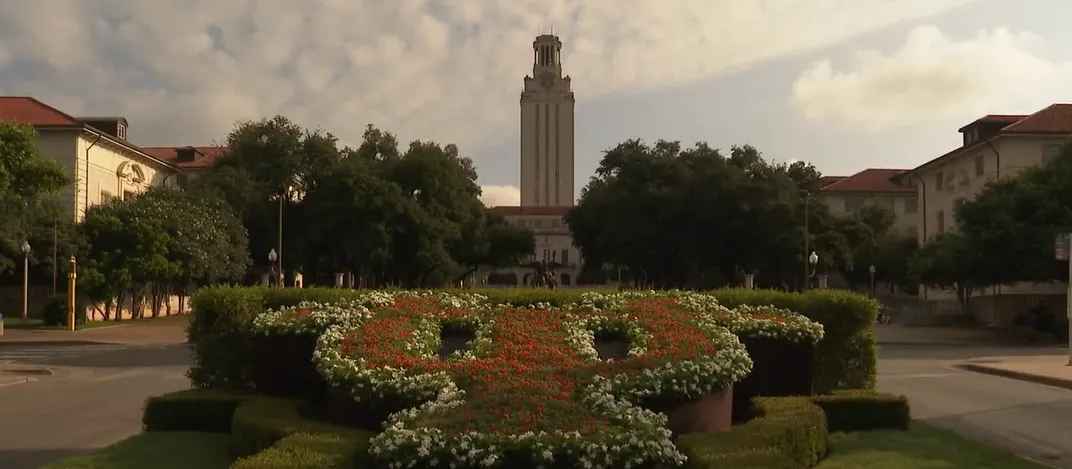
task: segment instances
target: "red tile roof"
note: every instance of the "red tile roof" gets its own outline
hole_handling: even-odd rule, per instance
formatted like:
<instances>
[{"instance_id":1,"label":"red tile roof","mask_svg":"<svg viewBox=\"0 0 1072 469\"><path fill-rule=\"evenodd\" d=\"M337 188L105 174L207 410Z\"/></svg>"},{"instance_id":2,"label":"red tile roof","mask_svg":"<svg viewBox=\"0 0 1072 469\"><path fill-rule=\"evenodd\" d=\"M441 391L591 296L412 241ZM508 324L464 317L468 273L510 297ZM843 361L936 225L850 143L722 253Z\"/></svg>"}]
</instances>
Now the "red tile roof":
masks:
<instances>
[{"instance_id":1,"label":"red tile roof","mask_svg":"<svg viewBox=\"0 0 1072 469\"><path fill-rule=\"evenodd\" d=\"M820 186L825 187L833 183L846 179L849 176L820 176Z\"/></svg>"},{"instance_id":2,"label":"red tile roof","mask_svg":"<svg viewBox=\"0 0 1072 469\"><path fill-rule=\"evenodd\" d=\"M490 212L503 216L562 216L573 207L542 206L497 206L489 209Z\"/></svg>"},{"instance_id":3,"label":"red tile roof","mask_svg":"<svg viewBox=\"0 0 1072 469\"><path fill-rule=\"evenodd\" d=\"M14 121L24 124L28 124L36 126L62 126L79 127L84 125L75 118L31 97L12 97L0 97L0 121Z\"/></svg>"},{"instance_id":4,"label":"red tile roof","mask_svg":"<svg viewBox=\"0 0 1072 469\"><path fill-rule=\"evenodd\" d=\"M982 117L958 129L958 132L962 132L970 127L979 123L998 124L1004 124L1006 125L1014 123L1030 116L1028 115L1007 115L991 114Z\"/></svg>"},{"instance_id":5,"label":"red tile roof","mask_svg":"<svg viewBox=\"0 0 1072 469\"><path fill-rule=\"evenodd\" d=\"M1001 134L1048 134L1055 133L1059 134L1072 133L1072 104L1057 103L1049 106L1035 113L1025 117L1001 129Z\"/></svg>"},{"instance_id":6,"label":"red tile roof","mask_svg":"<svg viewBox=\"0 0 1072 469\"><path fill-rule=\"evenodd\" d=\"M149 155L185 169L198 169L210 167L219 159L227 155L228 147L208 146L199 146L197 147L187 146L185 147L143 147L142 150ZM193 149L195 152L194 161L179 161L179 151L183 149Z\"/></svg>"},{"instance_id":7,"label":"red tile roof","mask_svg":"<svg viewBox=\"0 0 1072 469\"><path fill-rule=\"evenodd\" d=\"M821 189L821 193L878 193L901 194L913 194L917 192L916 187L900 185L892 179L908 171L904 169L866 169L860 172L825 186Z\"/></svg>"},{"instance_id":8,"label":"red tile roof","mask_svg":"<svg viewBox=\"0 0 1072 469\"><path fill-rule=\"evenodd\" d=\"M1004 135L1065 135L1072 134L1072 104L1064 103L1056 103L1029 115L987 115L974 122L1008 123L997 134L989 138L970 145L956 148L936 158L926 162L911 171L918 171L938 163L958 154L963 150L979 148L989 143L990 139ZM962 131L973 124L969 124L959 130Z\"/></svg>"}]
</instances>

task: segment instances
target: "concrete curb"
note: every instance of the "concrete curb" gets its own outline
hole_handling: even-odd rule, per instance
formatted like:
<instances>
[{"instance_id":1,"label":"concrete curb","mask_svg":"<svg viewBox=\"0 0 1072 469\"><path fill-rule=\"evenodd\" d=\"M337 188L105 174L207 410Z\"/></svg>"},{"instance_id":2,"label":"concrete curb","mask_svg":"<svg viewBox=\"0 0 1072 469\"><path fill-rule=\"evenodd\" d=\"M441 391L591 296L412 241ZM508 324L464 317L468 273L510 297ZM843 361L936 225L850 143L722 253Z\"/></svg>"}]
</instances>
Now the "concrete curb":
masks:
<instances>
[{"instance_id":1,"label":"concrete curb","mask_svg":"<svg viewBox=\"0 0 1072 469\"><path fill-rule=\"evenodd\" d=\"M960 363L952 366L956 369L1001 377L1055 387L1072 390L1072 380L1046 376L996 368L981 364L973 363Z\"/></svg>"},{"instance_id":2,"label":"concrete curb","mask_svg":"<svg viewBox=\"0 0 1072 469\"><path fill-rule=\"evenodd\" d=\"M941 342L937 341L933 342L907 341L877 341L876 344L880 346L884 345L893 346L923 346L964 347L977 346L980 345L976 343L958 342Z\"/></svg>"}]
</instances>

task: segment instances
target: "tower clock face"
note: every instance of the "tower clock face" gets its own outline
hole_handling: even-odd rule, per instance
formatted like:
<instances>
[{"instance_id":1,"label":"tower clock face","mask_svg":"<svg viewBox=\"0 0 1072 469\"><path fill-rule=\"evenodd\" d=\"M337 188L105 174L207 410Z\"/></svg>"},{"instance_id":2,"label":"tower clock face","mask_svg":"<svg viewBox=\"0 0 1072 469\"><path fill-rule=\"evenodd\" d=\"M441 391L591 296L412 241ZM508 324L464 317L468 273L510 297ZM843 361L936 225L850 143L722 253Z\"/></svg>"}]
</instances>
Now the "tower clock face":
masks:
<instances>
[{"instance_id":1,"label":"tower clock face","mask_svg":"<svg viewBox=\"0 0 1072 469\"><path fill-rule=\"evenodd\" d=\"M555 78L553 74L549 72L543 72L539 77L540 82L543 87L547 88L551 88L554 84Z\"/></svg>"}]
</instances>

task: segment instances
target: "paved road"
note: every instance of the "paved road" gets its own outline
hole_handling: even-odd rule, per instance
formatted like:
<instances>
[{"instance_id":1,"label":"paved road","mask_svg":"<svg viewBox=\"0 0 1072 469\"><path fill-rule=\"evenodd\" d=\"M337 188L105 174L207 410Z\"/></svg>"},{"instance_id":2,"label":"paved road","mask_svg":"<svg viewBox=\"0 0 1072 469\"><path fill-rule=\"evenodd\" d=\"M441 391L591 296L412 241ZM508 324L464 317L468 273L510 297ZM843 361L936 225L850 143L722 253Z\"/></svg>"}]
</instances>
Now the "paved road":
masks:
<instances>
[{"instance_id":1,"label":"paved road","mask_svg":"<svg viewBox=\"0 0 1072 469\"><path fill-rule=\"evenodd\" d=\"M184 345L62 345L34 346L4 345L0 350L0 370L50 369L51 375L22 375L33 380L13 385L13 373L0 373L0 394L0 469L34 469L52 461L104 446L138 433L143 402L146 397L188 387L189 383L184 374L189 362L189 351Z\"/></svg>"},{"instance_id":2,"label":"paved road","mask_svg":"<svg viewBox=\"0 0 1072 469\"><path fill-rule=\"evenodd\" d=\"M1072 391L953 369L952 364L966 359L996 356L1066 354L1066 349L987 347L897 346L880 346L879 385L880 390L909 396L914 417L956 431L962 435L982 440L1058 467L1072 469Z\"/></svg>"}]
</instances>

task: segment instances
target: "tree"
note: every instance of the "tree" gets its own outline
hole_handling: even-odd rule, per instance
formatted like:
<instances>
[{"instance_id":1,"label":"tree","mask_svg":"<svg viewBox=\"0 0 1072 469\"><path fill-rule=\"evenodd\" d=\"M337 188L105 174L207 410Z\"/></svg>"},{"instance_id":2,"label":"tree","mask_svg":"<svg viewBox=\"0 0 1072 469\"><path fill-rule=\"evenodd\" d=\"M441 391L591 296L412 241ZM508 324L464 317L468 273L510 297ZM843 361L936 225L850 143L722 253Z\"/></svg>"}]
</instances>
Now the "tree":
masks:
<instances>
[{"instance_id":1,"label":"tree","mask_svg":"<svg viewBox=\"0 0 1072 469\"><path fill-rule=\"evenodd\" d=\"M14 268L22 257L20 246L35 232L41 228L41 214L48 204L46 197L57 193L72 181L59 164L41 157L37 145L37 134L33 126L9 121L0 121L0 217L3 221L0 225L0 272ZM35 248L34 261L40 260Z\"/></svg>"},{"instance_id":2,"label":"tree","mask_svg":"<svg viewBox=\"0 0 1072 469\"><path fill-rule=\"evenodd\" d=\"M955 231L947 231L937 235L919 249L916 255L911 261L911 269L919 283L928 287L949 290L955 294L962 312L969 313L970 299L973 292L985 286L985 281L979 281L983 256L979 252L962 233Z\"/></svg>"},{"instance_id":3,"label":"tree","mask_svg":"<svg viewBox=\"0 0 1072 469\"><path fill-rule=\"evenodd\" d=\"M479 218L473 220L465 227L458 251L458 263L466 267L454 280L461 281L482 267L505 268L520 265L525 258L535 253L536 240L534 234L531 230L510 225L501 216L486 213Z\"/></svg>"},{"instance_id":4,"label":"tree","mask_svg":"<svg viewBox=\"0 0 1072 469\"><path fill-rule=\"evenodd\" d=\"M147 295L151 296L153 316L160 314L161 300L174 288L179 288L181 304L188 286L238 280L248 267L247 240L245 230L231 210L221 201L166 188L157 188L126 200L91 207L79 228L86 242L82 258L84 290L92 300L105 302L104 316L109 316L112 302L121 305L125 296L135 305L140 305Z\"/></svg>"},{"instance_id":5,"label":"tree","mask_svg":"<svg viewBox=\"0 0 1072 469\"><path fill-rule=\"evenodd\" d=\"M727 155L703 143L684 149L679 142L659 141L650 146L638 140L630 140L606 151L594 177L582 191L581 201L565 217L591 273L609 264L624 268L636 278L653 286L703 288L738 282L743 274L759 273L760 284L783 287L800 283L806 255L803 251L805 206L808 207L810 246L819 253L825 268L844 268L852 264L850 233L841 230L843 223L831 215L823 204L805 202L815 197L819 189L819 173L812 166L798 162L791 165L768 163L756 148L749 146L733 146Z\"/></svg>"}]
</instances>

